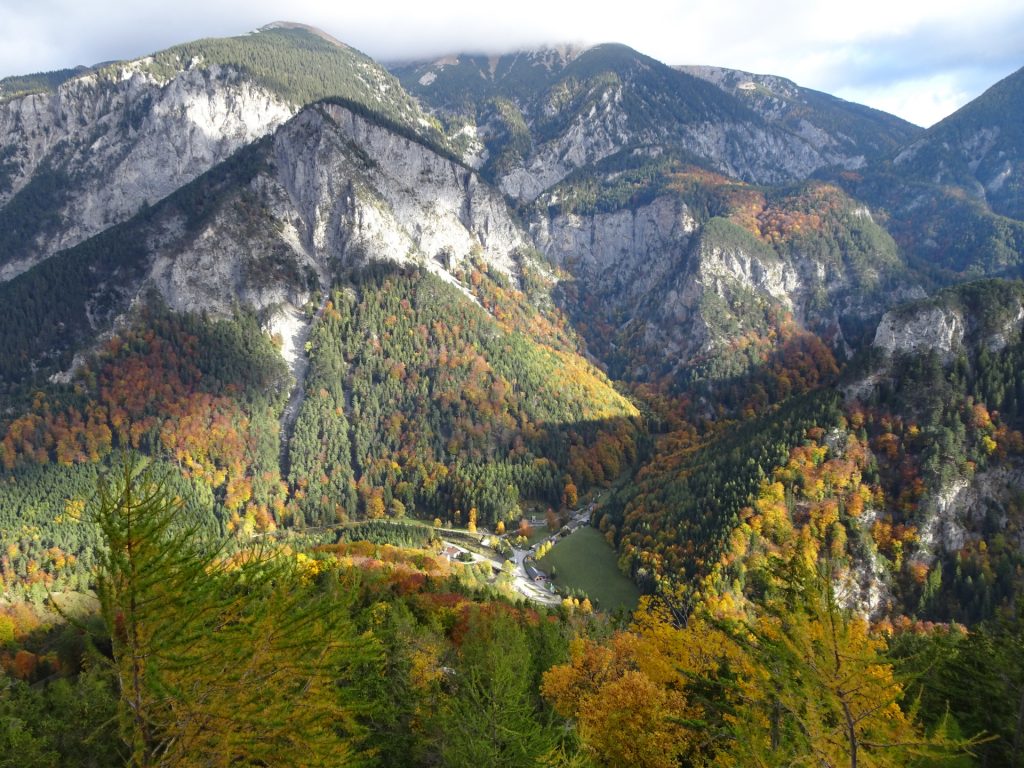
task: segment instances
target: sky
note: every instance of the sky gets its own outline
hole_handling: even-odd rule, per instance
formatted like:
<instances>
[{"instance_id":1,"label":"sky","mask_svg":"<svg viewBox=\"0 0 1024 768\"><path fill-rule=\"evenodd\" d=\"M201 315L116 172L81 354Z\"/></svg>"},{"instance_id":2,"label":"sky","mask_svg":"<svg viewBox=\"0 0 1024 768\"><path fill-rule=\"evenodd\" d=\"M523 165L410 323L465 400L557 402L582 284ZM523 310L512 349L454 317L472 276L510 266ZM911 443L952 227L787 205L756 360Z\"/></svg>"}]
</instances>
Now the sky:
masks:
<instances>
[{"instance_id":1,"label":"sky","mask_svg":"<svg viewBox=\"0 0 1024 768\"><path fill-rule=\"evenodd\" d=\"M0 77L138 57L194 38L240 34L279 19L312 24L381 61L409 60L456 52L501 52L544 44L621 42L668 64L708 64L784 76L806 86L885 110L922 126L930 126L1024 64L1024 3L1019 0L861 0L850 2L803 0L633 0L611 4L570 0L416 0L356 0L176 0L160 3L119 0L0 0Z\"/></svg>"}]
</instances>

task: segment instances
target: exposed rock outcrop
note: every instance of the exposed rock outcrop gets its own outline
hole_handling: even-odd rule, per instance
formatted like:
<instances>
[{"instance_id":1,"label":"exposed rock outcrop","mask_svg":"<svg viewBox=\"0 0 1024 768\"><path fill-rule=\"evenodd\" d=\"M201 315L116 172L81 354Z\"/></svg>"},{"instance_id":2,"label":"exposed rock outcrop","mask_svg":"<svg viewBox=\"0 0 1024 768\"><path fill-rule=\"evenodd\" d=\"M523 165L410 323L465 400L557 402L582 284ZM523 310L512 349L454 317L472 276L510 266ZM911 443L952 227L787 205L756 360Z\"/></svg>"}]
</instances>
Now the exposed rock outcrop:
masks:
<instances>
[{"instance_id":1,"label":"exposed rock outcrop","mask_svg":"<svg viewBox=\"0 0 1024 768\"><path fill-rule=\"evenodd\" d=\"M965 326L963 315L953 309L935 306L925 307L911 313L888 312L881 319L872 345L889 353L917 353L934 351L947 361L961 347L964 338Z\"/></svg>"},{"instance_id":2,"label":"exposed rock outcrop","mask_svg":"<svg viewBox=\"0 0 1024 768\"><path fill-rule=\"evenodd\" d=\"M263 169L226 201L198 232L163 248L156 242L152 280L174 309L226 308L239 299L258 308L286 302L301 304L309 293L333 271L374 261L420 264L448 279L471 258L481 258L491 267L510 275L514 270L513 255L525 242L499 194L480 182L475 173L427 147L337 105L319 104L304 110L280 130L253 161L264 163Z\"/></svg>"},{"instance_id":3,"label":"exposed rock outcrop","mask_svg":"<svg viewBox=\"0 0 1024 768\"><path fill-rule=\"evenodd\" d=\"M16 201L15 196L34 185L52 206L45 219L59 222L59 226L40 226L16 253L0 254L0 279L10 279L56 251L67 248L135 214L142 206L153 204L260 137L267 134L294 114L294 107L232 69L215 66L189 69L165 82L132 63L122 65L116 75L92 73L69 80L52 93L30 95L0 105L0 156L7 157L8 182L0 185L0 206Z\"/></svg>"}]
</instances>

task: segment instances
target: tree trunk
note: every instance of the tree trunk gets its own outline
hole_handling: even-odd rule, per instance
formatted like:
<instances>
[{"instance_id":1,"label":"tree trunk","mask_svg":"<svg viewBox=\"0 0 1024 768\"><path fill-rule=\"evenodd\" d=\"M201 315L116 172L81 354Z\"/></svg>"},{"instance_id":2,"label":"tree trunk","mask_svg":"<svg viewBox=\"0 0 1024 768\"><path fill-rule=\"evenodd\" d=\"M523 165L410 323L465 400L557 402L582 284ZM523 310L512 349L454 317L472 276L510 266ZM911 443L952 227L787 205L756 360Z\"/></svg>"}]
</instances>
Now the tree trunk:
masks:
<instances>
[{"instance_id":1,"label":"tree trunk","mask_svg":"<svg viewBox=\"0 0 1024 768\"><path fill-rule=\"evenodd\" d=\"M1022 739L1024 736L1024 685L1022 685L1019 705L1017 722L1014 740L1011 764L1014 768L1019 768L1020 764L1020 751Z\"/></svg>"},{"instance_id":2,"label":"tree trunk","mask_svg":"<svg viewBox=\"0 0 1024 768\"><path fill-rule=\"evenodd\" d=\"M850 768L857 768L857 753L858 747L855 724L852 714L848 704L845 700L842 703L843 709L847 723L848 737L850 748Z\"/></svg>"}]
</instances>

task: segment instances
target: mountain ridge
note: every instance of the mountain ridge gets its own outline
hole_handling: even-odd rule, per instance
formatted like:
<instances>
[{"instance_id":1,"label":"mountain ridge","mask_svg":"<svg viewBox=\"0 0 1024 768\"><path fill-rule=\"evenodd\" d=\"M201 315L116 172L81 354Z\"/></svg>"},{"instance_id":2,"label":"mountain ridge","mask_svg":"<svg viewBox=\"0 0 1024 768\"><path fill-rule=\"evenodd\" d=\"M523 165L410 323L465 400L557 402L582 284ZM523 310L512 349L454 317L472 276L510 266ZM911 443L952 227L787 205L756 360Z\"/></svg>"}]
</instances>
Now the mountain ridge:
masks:
<instances>
[{"instance_id":1,"label":"mountain ridge","mask_svg":"<svg viewBox=\"0 0 1024 768\"><path fill-rule=\"evenodd\" d=\"M495 59L453 55L437 63L408 64L393 69L408 90L440 112L454 130L470 130L483 146L478 149L483 173L513 198L529 201L573 171L629 147L654 145L685 150L710 162L716 169L749 181L772 183L803 178L822 167L853 162L848 156L825 153L793 132L774 127L736 98L700 79L670 67L619 43L590 46L569 58L553 60L542 52L511 54ZM737 146L758 147L758 153L737 150Z\"/></svg>"},{"instance_id":2,"label":"mountain ridge","mask_svg":"<svg viewBox=\"0 0 1024 768\"><path fill-rule=\"evenodd\" d=\"M247 144L277 128L303 104L328 96L346 97L434 141L442 141L427 118L384 70L354 49L334 45L301 28L273 28L263 33L183 44L135 61L118 63L68 79L53 91L13 99L0 106L0 279L7 279L56 251L74 244L135 212L142 205L155 202ZM301 61L320 68L303 72Z\"/></svg>"}]
</instances>

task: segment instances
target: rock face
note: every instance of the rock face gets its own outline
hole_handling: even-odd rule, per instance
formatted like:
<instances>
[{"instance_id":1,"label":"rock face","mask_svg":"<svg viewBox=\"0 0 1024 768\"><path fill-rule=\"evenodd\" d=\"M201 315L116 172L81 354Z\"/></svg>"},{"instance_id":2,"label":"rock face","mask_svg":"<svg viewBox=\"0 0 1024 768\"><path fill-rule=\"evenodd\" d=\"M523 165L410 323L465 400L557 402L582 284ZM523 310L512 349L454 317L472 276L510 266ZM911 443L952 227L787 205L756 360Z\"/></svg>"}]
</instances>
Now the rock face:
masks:
<instances>
[{"instance_id":1,"label":"rock face","mask_svg":"<svg viewBox=\"0 0 1024 768\"><path fill-rule=\"evenodd\" d=\"M891 310L882 317L874 337L873 346L890 354L917 354L934 352L947 363L966 346L979 347L983 346L992 352L998 352L1020 336L1024 322L1024 296L1010 284L996 295L987 296L983 293L986 283L979 283L960 289L950 289L934 297Z\"/></svg>"},{"instance_id":2,"label":"rock face","mask_svg":"<svg viewBox=\"0 0 1024 768\"><path fill-rule=\"evenodd\" d=\"M603 291L619 293L627 301L637 301L671 276L671 271L684 257L692 234L697 230L697 223L685 203L675 198L662 197L645 206L589 216L566 214L543 217L532 225L531 233L538 245L557 266L567 269L577 278Z\"/></svg>"},{"instance_id":3,"label":"rock face","mask_svg":"<svg viewBox=\"0 0 1024 768\"><path fill-rule=\"evenodd\" d=\"M574 170L599 161L622 149L631 140L626 115L616 106L622 96L620 92L607 92L601 96L600 103L593 105L587 113L577 116L560 136L534 147L531 153L509 170L501 172L497 180L499 186L504 193L517 200L532 201L544 191L566 177Z\"/></svg>"},{"instance_id":4,"label":"rock face","mask_svg":"<svg viewBox=\"0 0 1024 768\"><path fill-rule=\"evenodd\" d=\"M879 257L870 269L851 265L844 254L825 262L812 246L780 251L724 218L699 221L683 200L669 193L638 207L590 214L552 213L554 205L542 206L530 229L538 248L575 278L569 308L591 325L597 315L611 341L611 358L629 355L616 375L643 379L653 375L676 374L700 360L715 356L733 340L749 332L766 332L766 314L791 313L798 324L829 336L833 344L844 345L843 325L877 319L886 305L909 287L869 290L863 286L868 278L878 283L879 271L896 268ZM557 203L557 192L543 198L541 203Z\"/></svg>"},{"instance_id":5,"label":"rock face","mask_svg":"<svg viewBox=\"0 0 1024 768\"><path fill-rule=\"evenodd\" d=\"M931 563L937 553L956 553L969 544L984 540L986 523L997 530L1006 531L1008 522L1007 504L1017 497L1024 486L1024 469L1017 461L975 475L971 478L959 477L928 496L922 516L923 523L915 558ZM1022 547L1024 542L1017 533L1015 544Z\"/></svg>"},{"instance_id":6,"label":"rock face","mask_svg":"<svg viewBox=\"0 0 1024 768\"><path fill-rule=\"evenodd\" d=\"M924 307L911 313L901 312L889 312L884 315L876 331L873 346L889 353L920 353L934 351L947 361L963 344L965 326L964 319L960 313L953 309L934 306Z\"/></svg>"},{"instance_id":7,"label":"rock face","mask_svg":"<svg viewBox=\"0 0 1024 768\"><path fill-rule=\"evenodd\" d=\"M880 556L870 535L870 531L879 514L879 510L866 507L859 521L853 522L859 532L857 548L847 570L838 580L836 591L838 602L846 608L868 617L877 617L887 608L892 598L888 571Z\"/></svg>"},{"instance_id":8,"label":"rock face","mask_svg":"<svg viewBox=\"0 0 1024 768\"><path fill-rule=\"evenodd\" d=\"M330 272L375 261L420 264L454 282L453 272L474 257L501 271L512 275L514 253L525 243L499 195L481 183L474 172L339 105L321 104L306 108L267 142L258 159L265 167L218 208L218 212L199 231L164 247L155 242L152 281L172 307L183 310L218 308L226 310L238 298L259 309L282 302L302 303L310 290L328 282Z\"/></svg>"},{"instance_id":9,"label":"rock face","mask_svg":"<svg viewBox=\"0 0 1024 768\"><path fill-rule=\"evenodd\" d=\"M659 127L638 131L630 129L628 115L620 106L623 99L622 89L614 89L601 95L600 104L576 118L564 132L552 139L536 145L534 149L521 163L499 176L498 183L504 193L517 200L531 201L576 170L597 162L634 145L662 144L707 160L718 170L730 176L757 183L779 183L807 177L817 169L830 164L812 146L793 136L774 132L762 126L738 121L723 122L713 121L674 126L671 132Z\"/></svg>"},{"instance_id":10,"label":"rock face","mask_svg":"<svg viewBox=\"0 0 1024 768\"><path fill-rule=\"evenodd\" d=\"M168 195L244 146L272 131L294 113L295 108L228 67L191 68L167 81L161 81L134 62L102 74L93 73L68 80L53 93L34 94L0 105L0 157L6 158L6 184L0 176L0 205L14 207L21 200L41 199L51 204L43 221L59 221L59 226L40 226L24 238L16 252L0 253L0 279L10 279L55 252L74 245Z\"/></svg>"}]
</instances>

